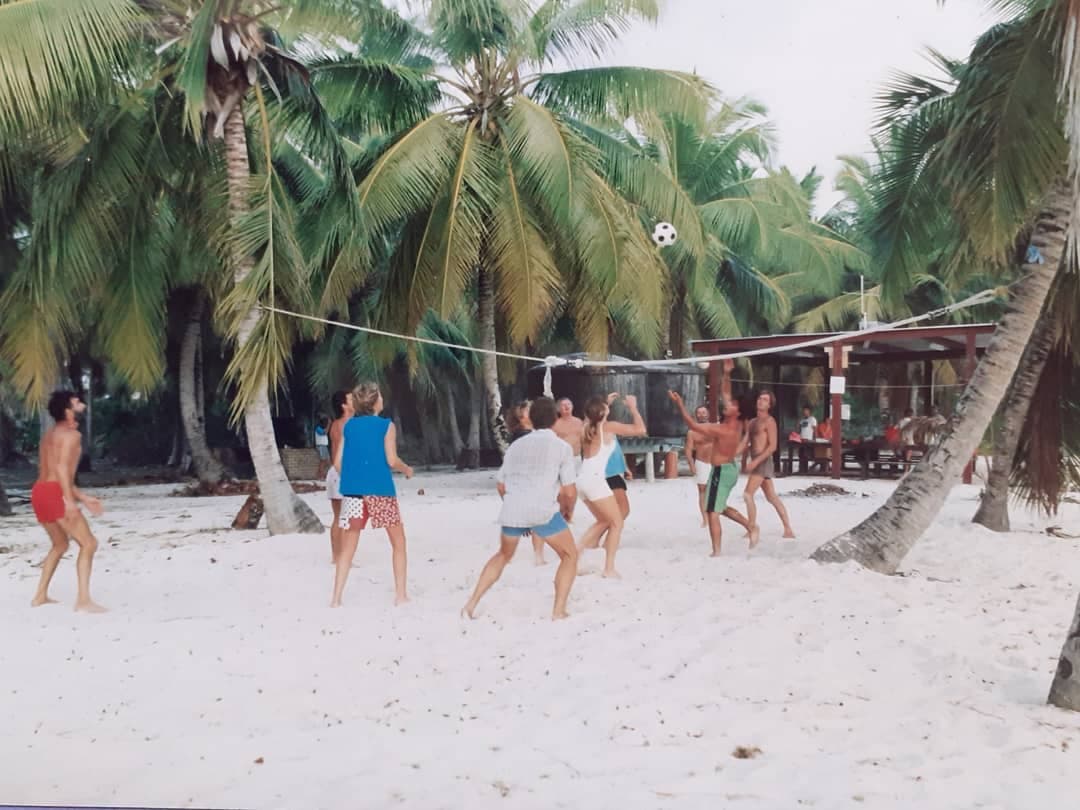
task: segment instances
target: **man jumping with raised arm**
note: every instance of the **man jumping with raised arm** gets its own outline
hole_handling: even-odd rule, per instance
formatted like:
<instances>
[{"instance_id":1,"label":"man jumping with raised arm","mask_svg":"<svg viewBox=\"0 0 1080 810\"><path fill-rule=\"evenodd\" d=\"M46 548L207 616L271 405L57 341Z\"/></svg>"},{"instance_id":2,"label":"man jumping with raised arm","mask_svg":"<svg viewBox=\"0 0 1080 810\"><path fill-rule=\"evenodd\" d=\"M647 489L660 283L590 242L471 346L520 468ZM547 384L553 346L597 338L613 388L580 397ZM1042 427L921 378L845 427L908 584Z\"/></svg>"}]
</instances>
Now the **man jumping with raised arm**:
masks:
<instances>
[{"instance_id":1,"label":"man jumping with raised arm","mask_svg":"<svg viewBox=\"0 0 1080 810\"><path fill-rule=\"evenodd\" d=\"M669 391L669 396L678 408L683 419L691 431L709 439L712 445L710 462L712 466L705 492L705 509L708 521L713 557L720 556L722 531L719 518L721 514L741 525L750 534L750 548L756 546L758 539L757 532L740 512L727 505L727 500L738 479L739 470L736 458L742 452L745 442L737 403L732 399L730 375L734 365L731 359L724 361L720 403L722 418L720 423L702 423L695 421L688 412L678 392Z\"/></svg>"},{"instance_id":2,"label":"man jumping with raised arm","mask_svg":"<svg viewBox=\"0 0 1080 810\"><path fill-rule=\"evenodd\" d=\"M698 435L692 430L688 430L685 442L685 453L691 475L695 478L697 488L702 527L707 526L707 517L705 507L705 494L712 467L711 461L712 455L712 437L705 435ZM695 417L699 423L704 424L709 423L709 409L703 405L695 409Z\"/></svg>"},{"instance_id":3,"label":"man jumping with raised arm","mask_svg":"<svg viewBox=\"0 0 1080 810\"><path fill-rule=\"evenodd\" d=\"M74 483L81 452L81 435L78 428L77 415L85 411L86 405L71 391L56 391L49 397L48 410L56 424L42 437L39 454L39 476L31 491L31 504L37 519L49 536L52 545L43 563L39 584L31 605L37 606L56 602L48 596L49 585L60 560L67 550L70 538L74 538L80 549L76 564L78 588L74 610L91 613L100 613L106 610L91 599L89 585L93 558L98 544L77 504L83 503L95 517L103 513L100 500L83 494Z\"/></svg>"}]
</instances>

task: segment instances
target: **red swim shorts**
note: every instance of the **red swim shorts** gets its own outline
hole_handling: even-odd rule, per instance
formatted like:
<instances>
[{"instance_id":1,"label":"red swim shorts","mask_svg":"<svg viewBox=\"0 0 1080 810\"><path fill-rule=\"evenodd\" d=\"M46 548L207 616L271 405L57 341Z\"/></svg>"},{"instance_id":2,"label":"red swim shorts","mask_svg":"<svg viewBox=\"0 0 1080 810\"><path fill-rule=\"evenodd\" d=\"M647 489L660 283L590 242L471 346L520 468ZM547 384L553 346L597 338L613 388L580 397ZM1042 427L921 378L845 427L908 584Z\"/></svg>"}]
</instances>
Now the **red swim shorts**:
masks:
<instances>
[{"instance_id":1,"label":"red swim shorts","mask_svg":"<svg viewBox=\"0 0 1080 810\"><path fill-rule=\"evenodd\" d=\"M346 530L366 529L370 520L371 528L387 528L402 524L397 498L390 496L364 496L360 497L344 496L340 510L339 527Z\"/></svg>"},{"instance_id":2,"label":"red swim shorts","mask_svg":"<svg viewBox=\"0 0 1080 810\"><path fill-rule=\"evenodd\" d=\"M62 489L59 483L54 481L36 482L31 491L31 504L38 522L43 524L56 522L65 516L66 509Z\"/></svg>"}]
</instances>

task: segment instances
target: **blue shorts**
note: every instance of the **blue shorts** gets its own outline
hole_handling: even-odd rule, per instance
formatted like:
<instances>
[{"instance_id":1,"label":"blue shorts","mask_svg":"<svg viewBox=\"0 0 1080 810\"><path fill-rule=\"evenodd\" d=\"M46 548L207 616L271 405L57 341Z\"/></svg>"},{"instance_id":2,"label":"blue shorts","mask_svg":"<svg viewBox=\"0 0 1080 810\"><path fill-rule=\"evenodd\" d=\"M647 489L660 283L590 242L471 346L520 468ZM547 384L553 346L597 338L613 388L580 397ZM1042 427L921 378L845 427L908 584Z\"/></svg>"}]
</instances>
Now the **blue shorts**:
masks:
<instances>
[{"instance_id":1,"label":"blue shorts","mask_svg":"<svg viewBox=\"0 0 1080 810\"><path fill-rule=\"evenodd\" d=\"M540 537L550 537L568 529L568 525L560 512L556 512L552 518L546 523L538 526L526 527L519 527L503 526L501 531L504 536L512 538L518 538L530 532Z\"/></svg>"}]
</instances>

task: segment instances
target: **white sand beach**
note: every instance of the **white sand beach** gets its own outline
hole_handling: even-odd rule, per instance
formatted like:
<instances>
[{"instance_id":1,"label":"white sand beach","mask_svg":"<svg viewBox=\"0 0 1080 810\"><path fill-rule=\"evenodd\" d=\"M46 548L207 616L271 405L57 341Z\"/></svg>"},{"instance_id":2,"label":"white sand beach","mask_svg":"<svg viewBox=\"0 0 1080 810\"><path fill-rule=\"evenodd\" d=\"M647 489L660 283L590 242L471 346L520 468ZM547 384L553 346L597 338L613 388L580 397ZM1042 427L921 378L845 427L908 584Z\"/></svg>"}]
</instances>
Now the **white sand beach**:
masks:
<instances>
[{"instance_id":1,"label":"white sand beach","mask_svg":"<svg viewBox=\"0 0 1080 810\"><path fill-rule=\"evenodd\" d=\"M1048 537L1045 526L1080 527L1080 505L1071 502L1052 520L1015 509L1012 535L998 536L970 524L978 488L960 486L897 578L806 561L811 549L874 510L893 482L842 482L854 495L786 500L800 539L782 543L775 514L762 503L763 545L749 555L736 527L727 523L723 558L709 560L691 479L631 484L632 509L619 560L622 582L587 574L575 582L568 622L550 622L552 566L534 568L527 542L471 623L457 615L497 537L493 473L422 473L399 486L409 541L411 605L393 609L389 548L383 532L365 532L342 610L328 609L332 576L327 538L224 530L243 498L174 498L171 484L100 490L108 513L92 523L102 544L94 573L94 596L111 611L100 617L74 614L74 554L62 561L52 592L63 604L29 608L46 540L26 506L0 524L0 673L0 802L271 808L994 808L1067 807L1080 767L1080 717L1043 705L1080 582L1080 541ZM780 480L780 493L807 486L808 479ZM322 493L305 496L329 520ZM574 532L586 526L582 507Z\"/></svg>"}]
</instances>

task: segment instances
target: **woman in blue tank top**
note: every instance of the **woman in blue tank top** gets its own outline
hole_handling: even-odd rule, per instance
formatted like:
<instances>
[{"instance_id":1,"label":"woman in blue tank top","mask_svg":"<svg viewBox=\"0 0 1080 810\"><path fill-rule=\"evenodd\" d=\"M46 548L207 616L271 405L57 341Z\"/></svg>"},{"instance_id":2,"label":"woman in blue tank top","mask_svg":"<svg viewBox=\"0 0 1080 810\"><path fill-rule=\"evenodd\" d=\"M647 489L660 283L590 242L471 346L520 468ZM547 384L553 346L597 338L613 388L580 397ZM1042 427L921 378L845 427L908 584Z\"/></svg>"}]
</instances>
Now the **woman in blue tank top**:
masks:
<instances>
[{"instance_id":1,"label":"woman in blue tank top","mask_svg":"<svg viewBox=\"0 0 1080 810\"><path fill-rule=\"evenodd\" d=\"M383 408L383 399L376 383L362 383L352 394L354 416L346 422L335 454L334 465L340 474L339 490L342 497L338 526L342 530L341 547L336 563L336 571L331 607L339 607L357 546L360 531L368 526L385 529L391 542L396 605L408 601L406 586L406 540L392 476L394 469L411 478L414 470L397 456L396 429L390 420L379 415Z\"/></svg>"}]
</instances>

